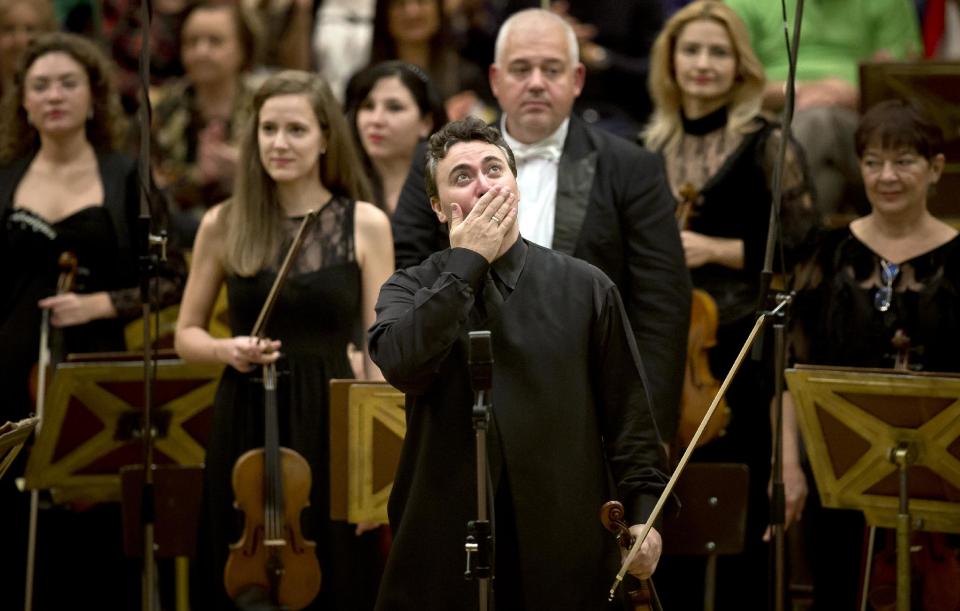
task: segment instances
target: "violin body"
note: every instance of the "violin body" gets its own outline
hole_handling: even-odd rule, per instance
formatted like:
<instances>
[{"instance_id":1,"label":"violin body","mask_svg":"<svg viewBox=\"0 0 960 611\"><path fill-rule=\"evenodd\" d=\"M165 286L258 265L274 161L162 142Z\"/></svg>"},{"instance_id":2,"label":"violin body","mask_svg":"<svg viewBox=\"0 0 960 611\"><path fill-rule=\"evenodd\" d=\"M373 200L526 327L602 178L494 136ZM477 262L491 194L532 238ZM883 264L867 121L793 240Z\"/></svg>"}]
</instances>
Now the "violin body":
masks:
<instances>
[{"instance_id":1,"label":"violin body","mask_svg":"<svg viewBox=\"0 0 960 611\"><path fill-rule=\"evenodd\" d=\"M240 539L231 547L224 573L224 581L227 592L233 600L243 591L252 587L260 587L269 593L276 604L295 611L306 607L318 594L321 582L321 570L317 559L314 542L304 539L300 526L300 513L309 503L311 472L307 461L298 453L288 448L279 448L280 470L284 494L280 533L283 545L273 545L268 536L270 530L268 504L265 452L262 448L250 450L241 456L234 466L232 477L236 508L244 513L245 521L244 529ZM270 566L279 566L279 574L271 570Z\"/></svg>"},{"instance_id":2,"label":"violin body","mask_svg":"<svg viewBox=\"0 0 960 611\"><path fill-rule=\"evenodd\" d=\"M691 302L691 320L689 332L681 402L681 415L678 431L679 447L686 447L694 435L720 387L720 382L713 377L709 361L709 349L715 346L718 323L717 307L711 296L701 289L694 289ZM730 411L724 398L722 399L706 427L697 445L701 446L722 434L729 420Z\"/></svg>"}]
</instances>

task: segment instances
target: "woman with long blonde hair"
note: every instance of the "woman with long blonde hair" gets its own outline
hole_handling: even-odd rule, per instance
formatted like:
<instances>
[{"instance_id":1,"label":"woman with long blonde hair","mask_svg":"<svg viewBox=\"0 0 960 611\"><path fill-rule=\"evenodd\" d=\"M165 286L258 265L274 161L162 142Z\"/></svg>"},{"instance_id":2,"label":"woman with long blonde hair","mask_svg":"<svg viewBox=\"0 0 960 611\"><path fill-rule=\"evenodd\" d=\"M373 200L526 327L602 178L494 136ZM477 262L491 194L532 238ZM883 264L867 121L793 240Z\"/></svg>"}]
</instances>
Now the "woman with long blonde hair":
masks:
<instances>
[{"instance_id":1,"label":"woman with long blonde hair","mask_svg":"<svg viewBox=\"0 0 960 611\"><path fill-rule=\"evenodd\" d=\"M261 364L275 361L279 372L278 393L280 444L305 456L312 470L310 506L302 513L305 536L316 541L324 583L312 609L362 609L371 607L376 585L359 581L376 578L376 538L372 534L357 536L354 527L329 521L328 476L328 380L353 377L346 352L359 320L367 328L374 319L374 305L379 288L393 270L392 239L387 215L368 202L368 188L344 118L326 83L314 74L286 70L268 78L255 94L251 117L241 137L237 179L232 199L209 210L201 221L176 333L176 349L185 360L227 364L215 401L213 429L206 457L205 502L200 565L208 571L197 588L214 599L197 600L199 608L233 608L221 583L228 546L239 537L237 514L232 510L231 471L236 459L248 449L263 446L263 391L257 373ZM306 213L320 211L307 227L303 244L281 291L262 341L249 335L286 252ZM207 329L218 291L225 281L228 290L230 324L235 336L224 339L213 338ZM364 372L366 379L383 379L364 351Z\"/></svg>"},{"instance_id":2,"label":"woman with long blonde hair","mask_svg":"<svg viewBox=\"0 0 960 611\"><path fill-rule=\"evenodd\" d=\"M782 133L778 125L760 113L765 78L761 64L751 48L746 27L739 17L721 1L701 0L687 5L669 19L652 47L649 88L654 104L652 119L643 132L645 145L663 156L670 185L686 220L680 227L684 252L694 287L703 290L717 311L717 344L709 350L709 365L714 378L724 379L754 322L769 221L774 168ZM764 540L768 509L767 491L771 452L769 406L772 395L772 376L760 363L747 361L725 394L730 416L725 433L696 450L694 461L746 463L750 470L747 510L746 538L743 554L722 557L718 563L716 608L766 608L766 586L768 575L768 551ZM813 200L799 149L791 141L784 173L784 197L780 215L787 258L793 257L815 223ZM691 608L703 603L703 592L691 586L690 574L703 574L702 561L672 557L663 560L657 581L666 607ZM793 479L788 518L794 519L804 496L802 476Z\"/></svg>"}]
</instances>

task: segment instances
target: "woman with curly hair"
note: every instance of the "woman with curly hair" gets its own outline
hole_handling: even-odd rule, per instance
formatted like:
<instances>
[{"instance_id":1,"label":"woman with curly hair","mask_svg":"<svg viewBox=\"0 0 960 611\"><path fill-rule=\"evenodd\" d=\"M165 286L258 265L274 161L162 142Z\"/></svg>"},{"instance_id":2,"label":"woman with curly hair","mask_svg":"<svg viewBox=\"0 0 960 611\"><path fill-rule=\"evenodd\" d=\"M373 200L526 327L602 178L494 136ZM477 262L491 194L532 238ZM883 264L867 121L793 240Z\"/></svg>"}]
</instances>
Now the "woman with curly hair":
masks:
<instances>
[{"instance_id":1,"label":"woman with curly hair","mask_svg":"<svg viewBox=\"0 0 960 611\"><path fill-rule=\"evenodd\" d=\"M37 37L25 51L0 109L0 283L4 288L0 301L0 386L4 393L0 422L26 417L34 408L28 390L29 368L37 360L42 310L48 310L54 335L62 336L61 348L55 359L68 353L124 350L124 323L141 313L134 239L140 203L135 161L120 153L126 134L119 98L112 82L112 65L99 48L85 38L54 32ZM96 579L94 571L122 576L128 567L122 556L119 508L115 505L100 505L79 513L58 505L42 510L36 583L57 583L57 588L36 588L36 607L72 606L73 602L59 597L84 590ZM14 493L11 476L2 483L0 506L15 526L5 544L7 550L26 550L26 495ZM59 272L58 259L65 250L74 253L78 262L75 287L69 292L53 296ZM102 590L98 609L121 609L136 605L136 594L121 587ZM23 592L23 557L11 552L4 556L10 570L0 570L3 580L15 576L3 592ZM176 301L177 283L166 283L166 301ZM137 580L116 580L136 587Z\"/></svg>"}]
</instances>

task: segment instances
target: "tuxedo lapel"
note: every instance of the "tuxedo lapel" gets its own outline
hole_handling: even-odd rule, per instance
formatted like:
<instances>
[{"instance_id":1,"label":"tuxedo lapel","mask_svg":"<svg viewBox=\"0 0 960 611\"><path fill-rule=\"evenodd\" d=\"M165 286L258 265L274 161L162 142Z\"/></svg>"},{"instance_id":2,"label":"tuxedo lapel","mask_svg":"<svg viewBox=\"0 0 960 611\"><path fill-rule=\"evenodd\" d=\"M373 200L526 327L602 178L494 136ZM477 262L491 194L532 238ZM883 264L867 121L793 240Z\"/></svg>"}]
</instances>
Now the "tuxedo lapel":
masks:
<instances>
[{"instance_id":1,"label":"tuxedo lapel","mask_svg":"<svg viewBox=\"0 0 960 611\"><path fill-rule=\"evenodd\" d=\"M570 128L558 169L554 235L552 248L569 255L573 255L578 241L586 213L596 171L598 151L590 145L589 135L584 127L575 117L571 117Z\"/></svg>"}]
</instances>

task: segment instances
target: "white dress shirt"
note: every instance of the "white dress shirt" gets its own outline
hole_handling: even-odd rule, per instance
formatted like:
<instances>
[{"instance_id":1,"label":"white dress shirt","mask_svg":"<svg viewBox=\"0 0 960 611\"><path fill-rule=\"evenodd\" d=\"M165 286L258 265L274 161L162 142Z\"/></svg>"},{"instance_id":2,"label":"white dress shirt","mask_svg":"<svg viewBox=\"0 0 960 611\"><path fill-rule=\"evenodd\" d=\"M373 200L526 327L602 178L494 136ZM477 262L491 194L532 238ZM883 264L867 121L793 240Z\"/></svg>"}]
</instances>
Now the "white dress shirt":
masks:
<instances>
[{"instance_id":1,"label":"white dress shirt","mask_svg":"<svg viewBox=\"0 0 960 611\"><path fill-rule=\"evenodd\" d=\"M518 209L518 218L520 234L526 239L547 248L552 248L554 230L558 171L559 161L568 130L569 118L564 121L553 134L536 143L529 145L518 142L509 135L506 128L506 115L501 122L501 131L505 140L515 154L518 173L517 181L521 197Z\"/></svg>"}]
</instances>

